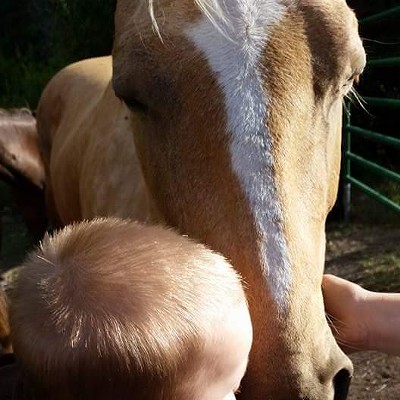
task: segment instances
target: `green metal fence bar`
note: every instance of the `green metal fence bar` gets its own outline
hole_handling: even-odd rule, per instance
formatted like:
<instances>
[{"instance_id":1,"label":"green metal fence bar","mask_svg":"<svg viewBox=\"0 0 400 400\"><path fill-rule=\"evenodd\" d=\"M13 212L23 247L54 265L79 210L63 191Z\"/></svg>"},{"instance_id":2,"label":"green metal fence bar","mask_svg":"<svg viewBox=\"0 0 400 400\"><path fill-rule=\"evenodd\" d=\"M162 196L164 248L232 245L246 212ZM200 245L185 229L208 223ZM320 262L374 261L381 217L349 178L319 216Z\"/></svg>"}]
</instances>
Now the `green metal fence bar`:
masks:
<instances>
[{"instance_id":1,"label":"green metal fence bar","mask_svg":"<svg viewBox=\"0 0 400 400\"><path fill-rule=\"evenodd\" d=\"M357 134L373 141L386 144L393 147L398 148L400 149L400 139L395 138L390 136L388 136L372 131L368 130L358 127L350 125L349 124L346 128L346 129L353 133Z\"/></svg>"},{"instance_id":2,"label":"green metal fence bar","mask_svg":"<svg viewBox=\"0 0 400 400\"><path fill-rule=\"evenodd\" d=\"M371 141L390 146L396 149L400 149L400 138L388 136L374 131L351 125L350 103L346 102L344 113L343 146L343 153L342 166L344 182L344 211L345 220L349 221L349 216L351 204L351 188L355 187L361 190L376 200L382 203L391 209L400 212L400 205L382 193L367 184L352 176L352 171L353 165L359 166L379 175L388 178L396 183L400 183L400 174L374 162L366 159L359 155L351 152L352 142L351 144L352 136L356 135ZM391 24L400 16L400 6L396 6L382 12L372 15L361 20L360 24L362 28L366 28L370 27L376 29L379 23L387 22ZM400 110L400 99L395 98L363 97L369 106L380 108L387 110ZM400 59L399 55L395 55L368 60L367 65L373 70L380 67L400 67Z\"/></svg>"},{"instance_id":3,"label":"green metal fence bar","mask_svg":"<svg viewBox=\"0 0 400 400\"><path fill-rule=\"evenodd\" d=\"M360 21L360 25L363 26L371 25L375 23L380 22L383 20L387 20L389 18L394 18L400 15L400 6L396 6L388 10L386 10L380 13L372 15L363 19Z\"/></svg>"},{"instance_id":4,"label":"green metal fence bar","mask_svg":"<svg viewBox=\"0 0 400 400\"><path fill-rule=\"evenodd\" d=\"M399 174L366 159L354 153L348 151L347 153L346 151L346 157L364 167L371 170L380 175L388 178L394 180L392 181L400 182L400 174Z\"/></svg>"},{"instance_id":5,"label":"green metal fence bar","mask_svg":"<svg viewBox=\"0 0 400 400\"><path fill-rule=\"evenodd\" d=\"M363 158L351 152L351 137L353 133L365 136L369 139L394 146L400 148L400 139L390 137L371 131L367 130L351 125L351 116L350 105L348 102L344 112L344 152L343 157L344 181L344 190L343 194L344 208L344 218L347 223L349 221L351 209L351 191L352 185L361 190L373 198L396 212L400 212L400 205L389 198L351 175L351 166L352 162L357 162L361 165L385 176L395 181L400 182L400 175L381 166Z\"/></svg>"},{"instance_id":6,"label":"green metal fence bar","mask_svg":"<svg viewBox=\"0 0 400 400\"><path fill-rule=\"evenodd\" d=\"M375 59L369 60L367 64L368 67L393 67L400 66L400 57L386 57L388 58Z\"/></svg>"},{"instance_id":7,"label":"green metal fence bar","mask_svg":"<svg viewBox=\"0 0 400 400\"><path fill-rule=\"evenodd\" d=\"M346 101L344 108L344 133L343 150L344 152L342 160L342 168L344 171L344 177L351 176L351 161L346 155L347 152L351 152L351 111L350 102ZM348 180L344 179L343 188L343 198L344 218L344 222L348 223L350 219L351 207L351 184Z\"/></svg>"},{"instance_id":8,"label":"green metal fence bar","mask_svg":"<svg viewBox=\"0 0 400 400\"><path fill-rule=\"evenodd\" d=\"M381 98L371 97L363 97L363 98L367 103L369 105L378 107L382 108L382 107L386 108L395 109L400 109L400 100L398 99Z\"/></svg>"},{"instance_id":9,"label":"green metal fence bar","mask_svg":"<svg viewBox=\"0 0 400 400\"><path fill-rule=\"evenodd\" d=\"M347 181L354 185L356 187L363 191L373 198L377 200L390 208L395 211L400 212L400 205L392 201L392 200L378 192L369 186L363 183L357 179L349 175L346 175L345 177Z\"/></svg>"}]
</instances>

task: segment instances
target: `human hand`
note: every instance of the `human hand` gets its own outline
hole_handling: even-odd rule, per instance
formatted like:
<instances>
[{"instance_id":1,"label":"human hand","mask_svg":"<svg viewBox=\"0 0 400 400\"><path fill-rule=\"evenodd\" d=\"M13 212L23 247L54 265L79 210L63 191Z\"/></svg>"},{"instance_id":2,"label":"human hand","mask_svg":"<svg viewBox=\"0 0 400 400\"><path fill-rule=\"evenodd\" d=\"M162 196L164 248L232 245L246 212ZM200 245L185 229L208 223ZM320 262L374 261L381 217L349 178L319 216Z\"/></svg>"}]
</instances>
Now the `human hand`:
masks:
<instances>
[{"instance_id":1,"label":"human hand","mask_svg":"<svg viewBox=\"0 0 400 400\"><path fill-rule=\"evenodd\" d=\"M322 285L326 314L333 333L338 343L344 351L348 353L358 351L365 350L368 342L368 313L366 309L366 298L369 292L365 290L356 284L332 275L324 275Z\"/></svg>"}]
</instances>

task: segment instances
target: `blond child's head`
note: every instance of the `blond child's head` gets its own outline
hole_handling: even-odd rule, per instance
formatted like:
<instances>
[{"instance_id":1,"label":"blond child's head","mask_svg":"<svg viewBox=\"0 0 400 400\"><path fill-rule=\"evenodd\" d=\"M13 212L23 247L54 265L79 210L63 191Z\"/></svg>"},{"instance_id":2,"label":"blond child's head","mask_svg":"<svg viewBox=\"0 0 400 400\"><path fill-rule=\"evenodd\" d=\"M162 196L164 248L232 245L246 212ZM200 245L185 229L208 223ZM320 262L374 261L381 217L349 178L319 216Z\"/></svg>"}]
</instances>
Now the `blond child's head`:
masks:
<instances>
[{"instance_id":1,"label":"blond child's head","mask_svg":"<svg viewBox=\"0 0 400 400\"><path fill-rule=\"evenodd\" d=\"M246 367L252 332L247 306L240 279L226 260L203 246L164 228L145 226L132 222L115 219L98 219L67 227L53 236L46 237L38 250L30 255L20 275L12 303L11 318L12 339L17 357L36 398L57 399L131 399L222 400L234 398L233 392L239 384Z\"/></svg>"}]
</instances>

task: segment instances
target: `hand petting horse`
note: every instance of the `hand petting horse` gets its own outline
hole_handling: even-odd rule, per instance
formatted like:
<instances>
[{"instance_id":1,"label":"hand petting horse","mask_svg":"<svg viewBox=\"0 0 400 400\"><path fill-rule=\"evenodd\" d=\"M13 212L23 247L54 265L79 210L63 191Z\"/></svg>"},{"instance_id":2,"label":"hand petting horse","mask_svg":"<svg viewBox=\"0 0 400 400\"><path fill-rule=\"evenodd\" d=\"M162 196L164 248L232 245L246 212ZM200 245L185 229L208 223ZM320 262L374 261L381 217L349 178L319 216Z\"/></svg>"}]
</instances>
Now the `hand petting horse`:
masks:
<instances>
[{"instance_id":1,"label":"hand petting horse","mask_svg":"<svg viewBox=\"0 0 400 400\"><path fill-rule=\"evenodd\" d=\"M325 219L336 198L340 162L342 100L365 65L365 54L358 34L355 16L343 0L158 0L117 0L113 57L87 60L68 67L55 76L42 95L38 111L38 126L45 151L48 203L54 218L62 225L79 219L111 215L152 222L162 221L225 255L245 278L254 331L254 342L240 398L255 400L273 399L341 400L346 398L352 370L351 362L339 349L326 322L321 289L325 247Z\"/></svg>"}]
</instances>

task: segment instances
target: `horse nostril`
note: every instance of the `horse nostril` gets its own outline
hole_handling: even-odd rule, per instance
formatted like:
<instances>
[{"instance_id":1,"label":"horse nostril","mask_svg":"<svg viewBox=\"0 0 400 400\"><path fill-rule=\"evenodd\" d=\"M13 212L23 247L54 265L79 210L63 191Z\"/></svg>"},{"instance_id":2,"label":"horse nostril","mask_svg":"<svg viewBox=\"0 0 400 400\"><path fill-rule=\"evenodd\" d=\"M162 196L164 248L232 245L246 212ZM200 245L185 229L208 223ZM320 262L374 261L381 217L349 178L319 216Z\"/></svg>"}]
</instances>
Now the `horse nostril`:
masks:
<instances>
[{"instance_id":1,"label":"horse nostril","mask_svg":"<svg viewBox=\"0 0 400 400\"><path fill-rule=\"evenodd\" d=\"M347 397L352 376L349 370L345 369L341 369L335 376L333 380L334 384L334 388L335 392L334 396L334 400L346 400Z\"/></svg>"}]
</instances>

